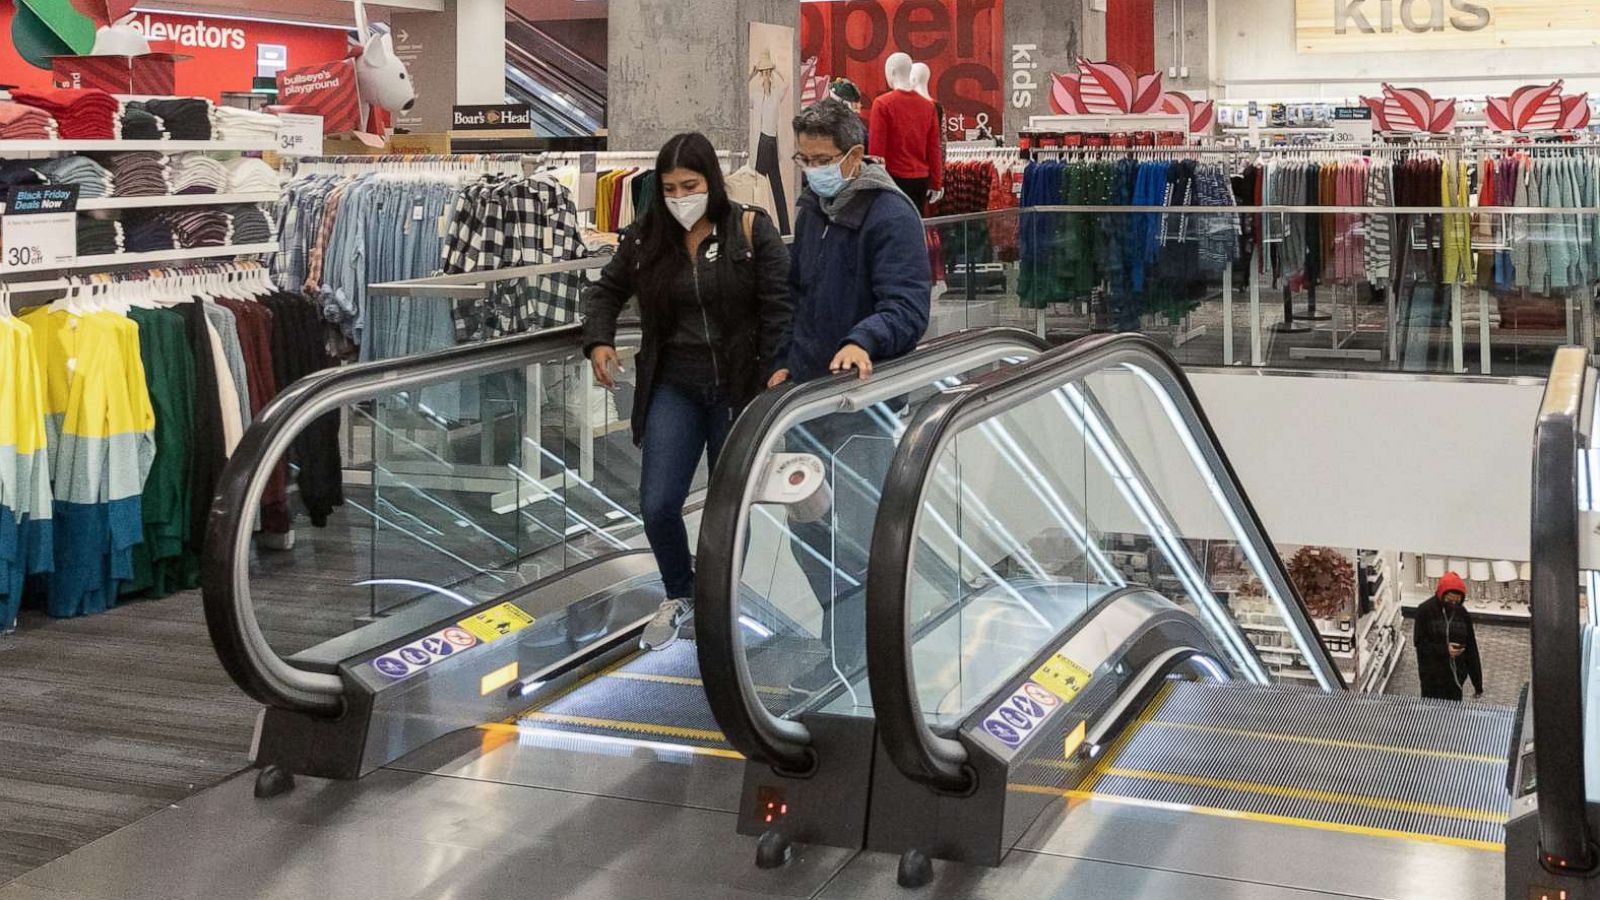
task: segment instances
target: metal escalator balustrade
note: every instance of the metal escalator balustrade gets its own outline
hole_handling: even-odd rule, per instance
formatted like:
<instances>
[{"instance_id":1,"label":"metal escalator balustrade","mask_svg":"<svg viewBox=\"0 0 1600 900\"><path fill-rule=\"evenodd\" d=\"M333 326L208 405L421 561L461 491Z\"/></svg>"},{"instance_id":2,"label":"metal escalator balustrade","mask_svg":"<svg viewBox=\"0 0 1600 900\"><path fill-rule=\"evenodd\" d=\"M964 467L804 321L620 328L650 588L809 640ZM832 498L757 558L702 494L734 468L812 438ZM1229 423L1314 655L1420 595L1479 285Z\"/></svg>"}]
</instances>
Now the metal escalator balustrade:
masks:
<instances>
[{"instance_id":1,"label":"metal escalator balustrade","mask_svg":"<svg viewBox=\"0 0 1600 900\"><path fill-rule=\"evenodd\" d=\"M1590 762L1595 750L1588 742L1600 699L1586 689L1596 663L1586 652L1593 625L1593 593L1588 596L1590 624L1586 626L1580 584L1595 578L1582 576L1593 540L1584 511L1594 508L1593 432L1600 395L1589 350L1565 346L1556 355L1539 410L1533 446L1531 525L1531 633L1533 668L1531 690L1524 692L1518 727L1510 747L1512 769L1506 782L1512 793L1511 820L1507 826L1506 884L1508 897L1600 898L1600 854L1594 838L1600 831L1600 805L1590 799L1600 774Z\"/></svg>"},{"instance_id":2,"label":"metal escalator balustrade","mask_svg":"<svg viewBox=\"0 0 1600 900\"><path fill-rule=\"evenodd\" d=\"M604 429L585 428L569 409L593 400L575 329L568 328L334 371L292 387L261 417L231 463L211 522L205 603L218 654L238 682L264 705L255 754L263 795L293 786L285 773L355 779L436 743L443 748L476 727L524 729L554 739L672 747L738 759L700 682L696 645L690 641L666 654L637 654L637 635L662 598L652 562L637 532L637 498L605 478L637 469L637 458L609 458L627 439L616 426L626 419L609 405ZM535 531L531 504L559 503L555 534L568 538L538 562L516 556L517 544L489 542L505 562L472 569L467 581L430 580L429 566L440 570L440 528L387 500L371 505L400 536L393 556L374 553L362 582L411 596L301 652L280 653L270 640L251 590L263 585L250 536L268 472L309 422L331 410L358 406L390 428L372 428L373 480L388 488L398 464L387 440L404 450L406 496L416 509L455 510L452 491L493 491L489 512ZM848 685L825 685L797 694L793 683L828 655L766 595L801 576L786 566L736 586L733 628L749 634L749 657L766 677L750 691L778 717L823 701ZM892 392L896 411L938 384L1043 349L1032 335L993 331L952 335L881 368L871 388ZM773 446L758 426L851 410L863 386L843 377L769 394L752 411L755 419L725 457L740 466L729 483L752 486L765 476ZM433 392L441 385L481 387L488 378L515 404L484 408L480 423L440 414ZM836 813L823 827L794 831L797 839L849 844L862 825ZM870 755L870 725L850 772L849 796L863 798ZM714 536L701 539L699 561L706 571L734 571L718 550L731 544ZM388 403L439 435L422 441L387 414L371 414ZM880 436L893 434L894 415L867 405L862 416ZM782 506L763 506L755 516L776 526L786 515ZM279 564L273 578L290 577L291 566ZM570 412L541 424L555 406ZM456 528L483 522L463 514ZM846 837L830 839L843 819ZM313 546L312 564L327 559ZM401 566L413 577L390 577Z\"/></svg>"},{"instance_id":3,"label":"metal escalator balustrade","mask_svg":"<svg viewBox=\"0 0 1600 900\"><path fill-rule=\"evenodd\" d=\"M696 629L700 671L721 675L703 680L707 698L728 744L748 759L740 828L747 833L773 832L777 840L861 846L875 738L865 678L862 595L871 523L877 514L884 464L902 434L901 420L950 378L959 382L1010 360L1030 358L1045 349L1041 339L1021 331L995 329L954 334L928 341L914 354L883 364L866 383L847 375L777 389L760 396L736 421L709 487L697 563ZM767 807L777 796L787 811L782 821L768 820ZM786 493L795 483L808 487L805 497ZM714 547L739 548L730 554L708 553Z\"/></svg>"},{"instance_id":4,"label":"metal escalator balustrade","mask_svg":"<svg viewBox=\"0 0 1600 900\"><path fill-rule=\"evenodd\" d=\"M1200 679L1245 681L1265 686L1279 680L1241 630L1237 616L1274 616L1308 665L1307 689L1340 690L1342 682L1181 371L1159 347L1139 336L1088 338L946 391L923 405L910 422L889 471L873 538L868 587L868 667L882 744L896 772L876 777L869 847L996 863L1046 804L1045 792L1010 791L1008 787L1071 789L1105 748L1090 732L1125 690L1153 691L1161 682L1141 674L1147 666ZM1217 558L1225 552L1250 578L1231 597L1212 587ZM930 609L950 611L950 625L931 640L916 627ZM990 573L976 585L932 574L950 569ZM1057 774L1047 786L1020 774L1041 764Z\"/></svg>"},{"instance_id":5,"label":"metal escalator balustrade","mask_svg":"<svg viewBox=\"0 0 1600 900\"><path fill-rule=\"evenodd\" d=\"M488 380L514 375L519 386L549 383L547 368L570 372L581 355L579 328L571 327L454 348L420 356L355 365L323 372L290 385L252 424L225 468L207 528L202 586L208 629L222 665L245 692L271 708L322 716L336 716L345 709L346 680L324 666L300 666L277 650L264 631L252 588L254 524L270 479L297 439L320 417L347 408L396 406L422 413L415 418L432 423L426 406L429 391L438 387L482 389ZM532 451L525 441L512 450L513 462L497 465L515 510L532 500L554 499L568 509L566 476L554 486L527 475L565 461L544 459L541 435L536 435ZM485 459L496 460L496 450L486 445L497 424L507 424L489 394L479 394L481 423L471 430ZM403 587L454 614L464 606L436 577ZM392 461L373 450L373 486L388 484L411 490L424 479L394 473ZM532 405L506 408L518 428L538 428L537 411ZM434 476L452 476L455 463L433 451L423 455ZM397 637L377 622L367 626L369 638ZM389 581L380 559L380 570L367 570L370 580ZM294 577L281 564L272 570L274 580ZM374 443L388 431L380 424L371 429ZM435 541L425 552L449 556ZM576 485L574 492L591 493L593 484ZM455 521L472 521L471 515L459 510ZM343 649L351 642L337 638L329 642ZM448 425L438 424L444 440L449 441ZM367 512L359 503L344 512ZM603 529L579 527L586 534L600 533ZM504 437L516 444L516 428ZM391 513L377 523L399 519ZM421 540L409 546L421 553ZM420 528L415 534L425 537L431 532Z\"/></svg>"}]
</instances>

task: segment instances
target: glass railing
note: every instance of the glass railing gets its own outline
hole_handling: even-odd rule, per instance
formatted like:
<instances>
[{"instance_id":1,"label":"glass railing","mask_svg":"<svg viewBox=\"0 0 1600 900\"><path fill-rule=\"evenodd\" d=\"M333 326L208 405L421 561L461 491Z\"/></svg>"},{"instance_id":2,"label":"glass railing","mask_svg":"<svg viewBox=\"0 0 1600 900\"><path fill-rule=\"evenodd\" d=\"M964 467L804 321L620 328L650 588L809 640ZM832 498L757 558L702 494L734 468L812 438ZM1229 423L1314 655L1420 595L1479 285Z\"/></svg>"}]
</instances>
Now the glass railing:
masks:
<instances>
[{"instance_id":1,"label":"glass railing","mask_svg":"<svg viewBox=\"0 0 1600 900\"><path fill-rule=\"evenodd\" d=\"M576 327L467 345L424 355L363 363L323 372L294 384L258 417L228 463L207 541L205 602L226 665L252 668L258 700L313 695L312 706L338 694L338 678L329 674L341 658L577 566L642 545L639 536L637 458L627 431L624 393L599 390L592 383ZM275 473L286 465L300 488L286 499L297 516L292 541L254 534L261 508L274 500ZM620 338L624 353L634 341L626 330Z\"/></svg>"},{"instance_id":2,"label":"glass railing","mask_svg":"<svg viewBox=\"0 0 1600 900\"><path fill-rule=\"evenodd\" d=\"M1235 678L1265 684L1287 679L1284 667L1244 631L1274 630L1307 673L1306 687L1336 690L1343 684L1179 368L1148 338L1129 335L1089 338L946 391L922 405L893 461L872 543L874 569L867 594L871 684L882 730L895 733L903 771L954 789L963 779L961 745L941 733L963 722L1029 665L1051 666L1047 652L1059 646L1061 676L1087 680L1144 618L1179 612L1202 626L1208 653ZM1218 548L1226 548L1232 589L1217 588ZM1063 645L1093 618L1099 631Z\"/></svg>"},{"instance_id":3,"label":"glass railing","mask_svg":"<svg viewBox=\"0 0 1600 900\"><path fill-rule=\"evenodd\" d=\"M1023 331L991 329L953 334L930 341L913 354L881 365L868 382L842 375L767 393L737 421L710 487L701 539L711 545L741 548L721 558L699 557L697 610L702 670L739 672L737 679L706 679L706 689L729 742L751 758L802 771L809 738L796 719L825 705L829 712L849 716L871 716L865 657L865 591L872 533L888 465L905 433L905 424L925 400L945 389L1041 353L1044 343Z\"/></svg>"},{"instance_id":4,"label":"glass railing","mask_svg":"<svg viewBox=\"0 0 1600 900\"><path fill-rule=\"evenodd\" d=\"M1058 345L1094 333L1146 333L1185 367L1253 366L1258 368L1544 377L1560 345L1594 346L1595 289L1600 286L1600 209L1485 208L1464 212L1427 207L1139 207L1041 206L928 220L935 270L942 283L933 315L976 327L993 324L1027 328Z\"/></svg>"}]
</instances>

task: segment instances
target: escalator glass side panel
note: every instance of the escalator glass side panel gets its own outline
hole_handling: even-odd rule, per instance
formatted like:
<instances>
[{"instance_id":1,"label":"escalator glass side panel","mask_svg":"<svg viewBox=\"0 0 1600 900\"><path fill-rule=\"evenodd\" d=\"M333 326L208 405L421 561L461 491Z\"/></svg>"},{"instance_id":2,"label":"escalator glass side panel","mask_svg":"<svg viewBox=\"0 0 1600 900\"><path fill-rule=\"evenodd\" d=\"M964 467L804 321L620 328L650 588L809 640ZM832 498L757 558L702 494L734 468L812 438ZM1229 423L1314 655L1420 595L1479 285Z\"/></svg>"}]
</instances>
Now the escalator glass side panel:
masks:
<instances>
[{"instance_id":1,"label":"escalator glass side panel","mask_svg":"<svg viewBox=\"0 0 1600 900\"><path fill-rule=\"evenodd\" d=\"M466 607L504 595L585 561L628 549L640 530L636 456L618 407L627 390L607 394L589 384L588 365L575 345L567 353L463 377L443 377L350 400L329 417L338 431L321 436L345 446L343 505L329 511L325 527L300 527L297 546L288 552L257 551L251 568L259 597L271 597L257 612L279 653L294 653L352 628L393 617L416 605ZM309 617L297 598L316 598L317 616ZM343 558L340 570L327 563Z\"/></svg>"},{"instance_id":2,"label":"escalator glass side panel","mask_svg":"<svg viewBox=\"0 0 1600 900\"><path fill-rule=\"evenodd\" d=\"M768 710L789 718L829 695L831 713L871 716L870 697L865 680L864 589L872 532L885 475L908 419L924 401L943 389L992 371L1003 362L990 359L974 369L946 370L884 398L860 405L833 403L808 413L778 434L766 466L766 483L781 486L747 510L745 550L740 571L743 644L751 678ZM800 485L795 494L785 494L783 486Z\"/></svg>"},{"instance_id":3,"label":"escalator glass side panel","mask_svg":"<svg viewBox=\"0 0 1600 900\"><path fill-rule=\"evenodd\" d=\"M283 710L338 711L346 689L334 671L344 661L435 625L434 631L455 624L471 610L585 564L632 551L641 541L636 454L625 427L632 391L603 392L595 387L575 327L451 347L450 304L431 297L390 296L375 290L369 303L373 361L317 372L290 386L257 415L220 477L217 502L207 524L203 570L208 625L226 669L254 697ZM520 611L554 625L556 610ZM436 660L415 655L406 676ZM634 340L625 328L622 351Z\"/></svg>"},{"instance_id":4,"label":"escalator glass side panel","mask_svg":"<svg viewBox=\"0 0 1600 900\"><path fill-rule=\"evenodd\" d=\"M1240 549L1248 541L1217 490L1218 474L1208 470L1161 386L1136 368L1119 365L1090 371L993 415L973 420L947 438L923 494L908 571L906 597L913 633L936 620L940 625L916 640L910 654L923 715L936 730L964 721L1016 673L1016 666L1039 655L1090 612L1107 592L1130 585L1148 586L1200 620L1235 676L1266 683L1275 679L1274 665L1264 662L1241 625L1283 636L1284 653L1296 651L1283 611L1268 595L1270 556Z\"/></svg>"}]
</instances>

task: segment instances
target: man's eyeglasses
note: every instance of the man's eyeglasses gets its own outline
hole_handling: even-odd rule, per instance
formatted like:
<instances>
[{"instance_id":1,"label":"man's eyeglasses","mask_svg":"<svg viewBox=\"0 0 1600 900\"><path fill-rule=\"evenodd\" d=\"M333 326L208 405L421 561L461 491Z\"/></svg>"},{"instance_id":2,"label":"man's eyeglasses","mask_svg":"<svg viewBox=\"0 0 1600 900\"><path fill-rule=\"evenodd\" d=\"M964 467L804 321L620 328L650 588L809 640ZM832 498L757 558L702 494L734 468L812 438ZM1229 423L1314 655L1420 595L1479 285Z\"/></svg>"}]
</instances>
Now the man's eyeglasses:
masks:
<instances>
[{"instance_id":1,"label":"man's eyeglasses","mask_svg":"<svg viewBox=\"0 0 1600 900\"><path fill-rule=\"evenodd\" d=\"M824 157L808 157L800 153L796 153L791 157L792 161L804 169L814 169L831 165L842 160L850 151L846 151L836 155Z\"/></svg>"}]
</instances>

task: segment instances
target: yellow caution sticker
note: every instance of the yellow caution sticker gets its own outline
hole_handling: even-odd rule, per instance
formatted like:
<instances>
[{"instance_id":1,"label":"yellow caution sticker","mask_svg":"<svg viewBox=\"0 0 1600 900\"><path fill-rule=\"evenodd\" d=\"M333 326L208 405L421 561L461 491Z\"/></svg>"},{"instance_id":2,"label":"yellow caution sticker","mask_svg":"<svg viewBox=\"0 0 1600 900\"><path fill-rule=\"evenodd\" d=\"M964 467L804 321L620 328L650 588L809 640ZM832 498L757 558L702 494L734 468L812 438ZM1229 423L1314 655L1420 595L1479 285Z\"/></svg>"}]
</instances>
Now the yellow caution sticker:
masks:
<instances>
[{"instance_id":1,"label":"yellow caution sticker","mask_svg":"<svg viewBox=\"0 0 1600 900\"><path fill-rule=\"evenodd\" d=\"M516 659L512 662L481 677L480 682L480 695L485 696L516 681L519 673L519 663Z\"/></svg>"},{"instance_id":2,"label":"yellow caution sticker","mask_svg":"<svg viewBox=\"0 0 1600 900\"><path fill-rule=\"evenodd\" d=\"M483 642L488 643L531 626L536 619L509 601L485 610L459 622L459 626Z\"/></svg>"},{"instance_id":3,"label":"yellow caution sticker","mask_svg":"<svg viewBox=\"0 0 1600 900\"><path fill-rule=\"evenodd\" d=\"M1072 760L1082 746L1086 739L1086 731L1087 725L1086 721L1080 721L1075 728L1064 737L1064 759Z\"/></svg>"},{"instance_id":4,"label":"yellow caution sticker","mask_svg":"<svg viewBox=\"0 0 1600 900\"><path fill-rule=\"evenodd\" d=\"M1040 685L1065 702L1069 702L1079 694L1090 680L1090 672L1063 654L1057 652L1042 666L1032 674L1031 680Z\"/></svg>"}]
</instances>

